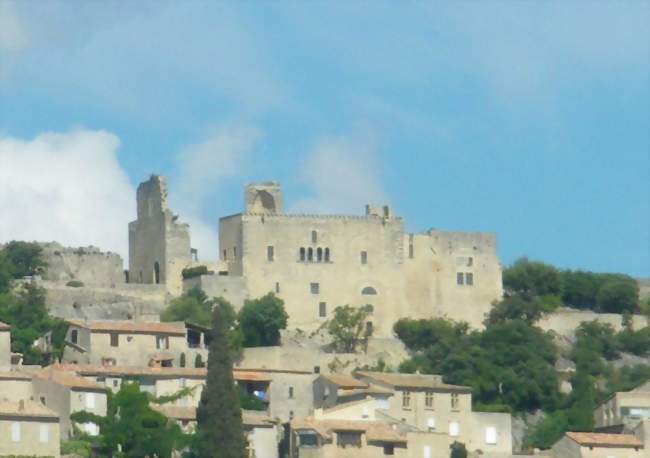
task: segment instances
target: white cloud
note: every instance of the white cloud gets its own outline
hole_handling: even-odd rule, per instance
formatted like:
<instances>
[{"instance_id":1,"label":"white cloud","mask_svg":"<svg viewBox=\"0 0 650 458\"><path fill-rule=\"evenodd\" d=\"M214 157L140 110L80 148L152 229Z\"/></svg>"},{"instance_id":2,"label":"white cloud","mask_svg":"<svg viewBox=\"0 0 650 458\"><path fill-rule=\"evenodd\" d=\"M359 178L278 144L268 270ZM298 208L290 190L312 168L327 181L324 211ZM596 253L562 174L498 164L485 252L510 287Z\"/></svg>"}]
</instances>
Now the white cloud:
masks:
<instances>
[{"instance_id":1,"label":"white cloud","mask_svg":"<svg viewBox=\"0 0 650 458\"><path fill-rule=\"evenodd\" d=\"M290 208L290 212L335 214L342 213L360 214L366 204L376 204L387 203L388 199L381 185L380 173L374 141L368 138L325 138L305 157L298 178L311 189L310 196L299 200Z\"/></svg>"},{"instance_id":2,"label":"white cloud","mask_svg":"<svg viewBox=\"0 0 650 458\"><path fill-rule=\"evenodd\" d=\"M126 261L128 252L128 222L135 219L135 192L128 179L118 162L116 152L120 144L117 136L105 131L75 130L65 133L44 133L30 140L26 140L0 135L0 224L0 243L14 239L33 241L57 241L65 245L76 246L95 245L106 251L118 252Z\"/></svg>"},{"instance_id":3,"label":"white cloud","mask_svg":"<svg viewBox=\"0 0 650 458\"><path fill-rule=\"evenodd\" d=\"M202 259L213 259L217 257L218 250L217 229L217 219L220 214L215 214L214 221L206 221L203 216L210 201L223 187L224 179L241 175L250 159L254 148L262 137L261 131L253 127L244 125L226 125L215 129L202 140L183 149L176 157L178 173L174 181L178 184L170 194L173 206L180 214L181 218L191 225L192 245L197 248Z\"/></svg>"}]
</instances>

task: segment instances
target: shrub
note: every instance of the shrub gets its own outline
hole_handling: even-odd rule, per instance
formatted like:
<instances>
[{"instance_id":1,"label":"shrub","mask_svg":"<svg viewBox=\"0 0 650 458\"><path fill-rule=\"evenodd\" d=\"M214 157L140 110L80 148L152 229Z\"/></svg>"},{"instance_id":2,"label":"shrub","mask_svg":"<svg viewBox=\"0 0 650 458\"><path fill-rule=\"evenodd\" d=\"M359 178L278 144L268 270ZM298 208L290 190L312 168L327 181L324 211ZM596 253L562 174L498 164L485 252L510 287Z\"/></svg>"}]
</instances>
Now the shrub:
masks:
<instances>
[{"instance_id":1,"label":"shrub","mask_svg":"<svg viewBox=\"0 0 650 458\"><path fill-rule=\"evenodd\" d=\"M78 280L71 280L66 283L66 286L76 288L85 286L84 285L84 283Z\"/></svg>"},{"instance_id":2,"label":"shrub","mask_svg":"<svg viewBox=\"0 0 650 458\"><path fill-rule=\"evenodd\" d=\"M182 270L182 275L183 279L187 279L209 274L210 272L205 264L200 266L190 267Z\"/></svg>"}]
</instances>

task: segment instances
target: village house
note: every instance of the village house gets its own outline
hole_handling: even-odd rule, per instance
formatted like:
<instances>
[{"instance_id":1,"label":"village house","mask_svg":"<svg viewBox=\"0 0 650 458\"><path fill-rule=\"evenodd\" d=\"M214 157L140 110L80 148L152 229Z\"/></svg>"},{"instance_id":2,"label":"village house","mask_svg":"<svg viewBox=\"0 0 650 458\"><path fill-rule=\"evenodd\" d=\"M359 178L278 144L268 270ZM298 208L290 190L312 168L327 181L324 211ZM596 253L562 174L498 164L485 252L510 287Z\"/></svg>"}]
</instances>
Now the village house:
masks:
<instances>
[{"instance_id":1,"label":"village house","mask_svg":"<svg viewBox=\"0 0 650 458\"><path fill-rule=\"evenodd\" d=\"M619 434L576 432L567 432L552 448L552 456L556 458L626 458L647 457L642 441L633 434Z\"/></svg>"},{"instance_id":2,"label":"village house","mask_svg":"<svg viewBox=\"0 0 650 458\"><path fill-rule=\"evenodd\" d=\"M0 401L0 456L35 456L60 458L60 450L59 417L54 411L37 402L21 400L17 402L10 402Z\"/></svg>"},{"instance_id":3,"label":"village house","mask_svg":"<svg viewBox=\"0 0 650 458\"><path fill-rule=\"evenodd\" d=\"M598 406L594 411L594 419L597 430L604 432L618 432L629 431L635 427L639 422L650 418L650 381L648 381L635 388L626 392L616 392Z\"/></svg>"},{"instance_id":4,"label":"village house","mask_svg":"<svg viewBox=\"0 0 650 458\"><path fill-rule=\"evenodd\" d=\"M63 362L78 364L133 366L154 366L175 367L194 366L207 360L207 330L194 325L187 325L182 322L142 322L127 320L88 320L70 319L66 336Z\"/></svg>"},{"instance_id":5,"label":"village house","mask_svg":"<svg viewBox=\"0 0 650 458\"><path fill-rule=\"evenodd\" d=\"M369 384L351 376L346 374L330 373L332 374L321 374L313 383L314 408L328 408L336 405L364 399L370 396L378 401L378 405L387 408L389 398L395 394L392 390Z\"/></svg>"},{"instance_id":6,"label":"village house","mask_svg":"<svg viewBox=\"0 0 650 458\"><path fill-rule=\"evenodd\" d=\"M34 399L56 412L60 419L60 429L62 438L69 439L74 435L74 428L70 415L76 412L84 411L105 417L107 409L107 395L104 387L92 381L65 370L57 365L52 365L33 374L33 391ZM83 431L91 435L98 435L98 426L92 423L86 423L80 426Z\"/></svg>"},{"instance_id":7,"label":"village house","mask_svg":"<svg viewBox=\"0 0 650 458\"><path fill-rule=\"evenodd\" d=\"M9 368L11 364L11 355L10 332L10 326L0 321L0 370L5 370Z\"/></svg>"},{"instance_id":8,"label":"village house","mask_svg":"<svg viewBox=\"0 0 650 458\"><path fill-rule=\"evenodd\" d=\"M447 436L449 446L456 441L465 444L468 451L476 451L485 456L506 456L512 453L511 415L504 413L472 412L471 388L467 387L445 384L439 375L410 374L356 371L353 376L362 381L394 392L394 395L379 404L380 408L390 417L401 421L422 431L438 432Z\"/></svg>"},{"instance_id":9,"label":"village house","mask_svg":"<svg viewBox=\"0 0 650 458\"><path fill-rule=\"evenodd\" d=\"M28 373L17 371L4 371L0 373L0 402L4 401L17 402L21 400L26 400L33 399L33 395L32 376Z\"/></svg>"},{"instance_id":10,"label":"village house","mask_svg":"<svg viewBox=\"0 0 650 458\"><path fill-rule=\"evenodd\" d=\"M242 416L243 426L247 441L248 458L279 458L278 445L280 439L280 433L279 426L269 417L259 412L242 410ZM196 407L185 407L166 405L152 405L153 409L161 413L167 417L176 421L185 432L193 431L196 427Z\"/></svg>"}]
</instances>

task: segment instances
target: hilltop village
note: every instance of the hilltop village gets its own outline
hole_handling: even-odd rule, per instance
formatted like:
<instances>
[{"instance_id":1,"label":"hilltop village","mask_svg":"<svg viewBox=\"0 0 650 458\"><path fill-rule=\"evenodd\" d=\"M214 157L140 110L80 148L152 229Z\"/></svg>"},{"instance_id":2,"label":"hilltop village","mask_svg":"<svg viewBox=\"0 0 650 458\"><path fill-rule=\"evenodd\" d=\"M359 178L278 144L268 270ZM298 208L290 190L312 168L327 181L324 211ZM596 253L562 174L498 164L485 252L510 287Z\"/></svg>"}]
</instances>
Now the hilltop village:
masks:
<instances>
[{"instance_id":1,"label":"hilltop village","mask_svg":"<svg viewBox=\"0 0 650 458\"><path fill-rule=\"evenodd\" d=\"M240 393L249 456L258 458L401 457L418 458L539 456L613 458L650 457L650 333L648 325L649 285L621 275L562 271L524 259L504 271L497 255L495 234L432 230L407 234L403 221L390 206L367 205L361 215L312 215L284 213L282 190L276 181L246 185L242 212L219 219L218 261L204 262L191 242L190 227L169 208L164 177L153 175L136 189L137 219L128 225L129 249L128 269L119 255L93 247L64 247L55 242L10 242L0 249L0 303L0 367L0 456L103 456L99 444L109 448L108 426L121 399L146 399L145 407L191 436L197 422L197 409L206 378L211 329L202 307L214 300L229 304L233 313L234 380ZM592 297L577 292L589 281ZM31 265L19 267L29 257Z\"/></svg>"}]
</instances>

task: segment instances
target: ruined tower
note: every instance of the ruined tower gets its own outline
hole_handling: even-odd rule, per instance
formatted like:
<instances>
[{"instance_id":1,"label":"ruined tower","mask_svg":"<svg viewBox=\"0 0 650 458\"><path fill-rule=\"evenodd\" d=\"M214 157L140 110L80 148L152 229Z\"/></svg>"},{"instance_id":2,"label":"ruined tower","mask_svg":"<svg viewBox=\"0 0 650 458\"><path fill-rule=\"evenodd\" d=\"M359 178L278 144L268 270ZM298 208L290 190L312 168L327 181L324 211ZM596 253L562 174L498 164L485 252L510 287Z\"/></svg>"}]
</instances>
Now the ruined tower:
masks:
<instances>
[{"instance_id":1,"label":"ruined tower","mask_svg":"<svg viewBox=\"0 0 650 458\"><path fill-rule=\"evenodd\" d=\"M246 213L265 214L281 214L283 211L281 187L277 181L248 184L245 188L245 207Z\"/></svg>"},{"instance_id":2,"label":"ruined tower","mask_svg":"<svg viewBox=\"0 0 650 458\"><path fill-rule=\"evenodd\" d=\"M164 177L152 175L149 180L139 184L137 191L137 219L129 224L129 283L164 284L169 292L173 294L180 294L182 290L182 270L191 263L191 250L189 228L187 224L178 222L178 216L173 214L168 207L166 185Z\"/></svg>"}]
</instances>

